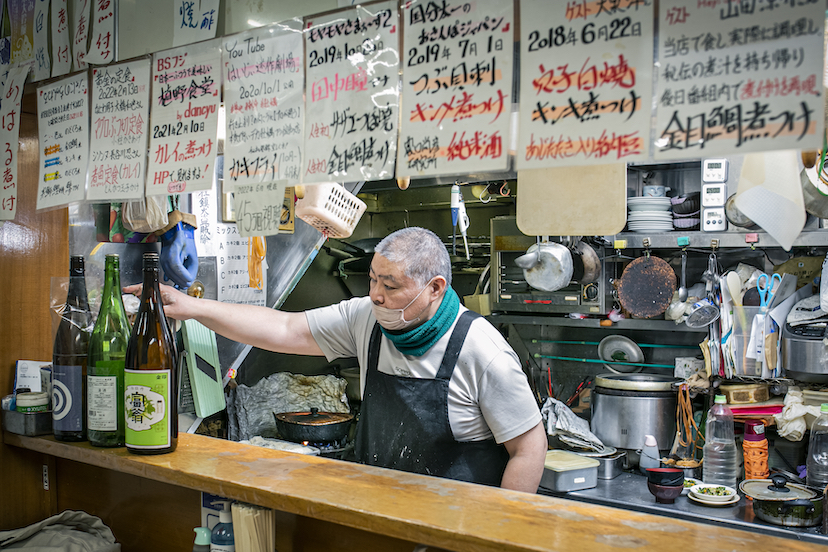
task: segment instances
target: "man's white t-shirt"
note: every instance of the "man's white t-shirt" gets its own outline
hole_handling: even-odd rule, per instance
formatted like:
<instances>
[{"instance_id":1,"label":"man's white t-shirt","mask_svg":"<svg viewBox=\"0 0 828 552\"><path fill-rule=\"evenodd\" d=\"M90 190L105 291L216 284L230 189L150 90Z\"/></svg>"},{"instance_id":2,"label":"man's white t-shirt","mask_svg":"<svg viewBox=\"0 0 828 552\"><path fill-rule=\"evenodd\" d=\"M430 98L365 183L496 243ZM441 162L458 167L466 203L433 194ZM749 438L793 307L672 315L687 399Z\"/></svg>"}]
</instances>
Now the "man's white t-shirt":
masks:
<instances>
[{"instance_id":1,"label":"man's white t-shirt","mask_svg":"<svg viewBox=\"0 0 828 552\"><path fill-rule=\"evenodd\" d=\"M516 354L498 331L486 319L477 319L471 325L449 384L448 408L450 426L457 441L476 441L494 438L499 444L517 437L534 427L542 418ZM306 316L313 336L329 361L339 358L357 357L360 367L363 393L370 337L376 320L373 314L369 296L347 300L327 307L306 311ZM383 335L377 368L382 372L405 377L433 379L436 375L455 324L456 318L451 328L422 356L418 357L403 354ZM461 306L458 315L467 310Z\"/></svg>"}]
</instances>

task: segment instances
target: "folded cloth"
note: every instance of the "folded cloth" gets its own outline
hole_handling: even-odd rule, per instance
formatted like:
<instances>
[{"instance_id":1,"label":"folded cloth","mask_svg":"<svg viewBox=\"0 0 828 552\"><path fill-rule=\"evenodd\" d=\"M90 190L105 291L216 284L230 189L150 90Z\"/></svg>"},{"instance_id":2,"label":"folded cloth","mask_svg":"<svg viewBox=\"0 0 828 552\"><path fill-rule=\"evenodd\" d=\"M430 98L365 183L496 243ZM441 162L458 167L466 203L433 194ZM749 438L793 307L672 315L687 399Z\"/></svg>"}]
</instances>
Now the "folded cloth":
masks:
<instances>
[{"instance_id":1,"label":"folded cloth","mask_svg":"<svg viewBox=\"0 0 828 552\"><path fill-rule=\"evenodd\" d=\"M117 542L111 530L99 518L82 511L67 510L61 513L23 528L0 532L0 549L5 550L25 549L30 552L52 552L56 551L69 552L119 552L122 546Z\"/></svg>"},{"instance_id":2,"label":"folded cloth","mask_svg":"<svg viewBox=\"0 0 828 552\"><path fill-rule=\"evenodd\" d=\"M598 452L604 452L606 447L597 436L592 433L586 420L579 417L568 407L564 403L549 396L541 410L542 417L545 421L548 435L558 437L560 441L572 447L586 449Z\"/></svg>"},{"instance_id":3,"label":"folded cloth","mask_svg":"<svg viewBox=\"0 0 828 552\"><path fill-rule=\"evenodd\" d=\"M801 390L797 387L790 387L784 399L784 406L782 412L774 415L777 426L777 431L778 435L790 441L796 442L801 441L808 426L806 415L818 416L820 407L805 405Z\"/></svg>"}]
</instances>

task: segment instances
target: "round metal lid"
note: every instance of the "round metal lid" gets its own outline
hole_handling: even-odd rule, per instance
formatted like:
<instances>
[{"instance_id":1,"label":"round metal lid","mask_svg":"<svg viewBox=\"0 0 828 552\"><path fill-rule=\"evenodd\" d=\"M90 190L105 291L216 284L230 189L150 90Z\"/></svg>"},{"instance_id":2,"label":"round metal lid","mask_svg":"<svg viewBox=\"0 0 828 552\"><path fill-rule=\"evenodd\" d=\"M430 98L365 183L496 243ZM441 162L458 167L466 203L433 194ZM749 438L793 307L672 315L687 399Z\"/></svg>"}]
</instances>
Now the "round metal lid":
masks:
<instances>
[{"instance_id":1,"label":"round metal lid","mask_svg":"<svg viewBox=\"0 0 828 552\"><path fill-rule=\"evenodd\" d=\"M673 377L654 374L603 374L595 377L595 386L609 389L635 391L671 391L673 384L681 382L681 379Z\"/></svg>"},{"instance_id":2,"label":"round metal lid","mask_svg":"<svg viewBox=\"0 0 828 552\"><path fill-rule=\"evenodd\" d=\"M353 415L349 413L325 412L321 412L312 407L310 412L289 412L274 414L277 420L300 425L313 426L319 426L331 424L335 424L349 421L353 419Z\"/></svg>"},{"instance_id":3,"label":"round metal lid","mask_svg":"<svg viewBox=\"0 0 828 552\"><path fill-rule=\"evenodd\" d=\"M805 486L785 481L781 482L770 479L756 479L752 480L745 480L740 483L739 488L744 494L754 499L769 501L786 501L798 499L812 499L819 495L817 491Z\"/></svg>"}]
</instances>

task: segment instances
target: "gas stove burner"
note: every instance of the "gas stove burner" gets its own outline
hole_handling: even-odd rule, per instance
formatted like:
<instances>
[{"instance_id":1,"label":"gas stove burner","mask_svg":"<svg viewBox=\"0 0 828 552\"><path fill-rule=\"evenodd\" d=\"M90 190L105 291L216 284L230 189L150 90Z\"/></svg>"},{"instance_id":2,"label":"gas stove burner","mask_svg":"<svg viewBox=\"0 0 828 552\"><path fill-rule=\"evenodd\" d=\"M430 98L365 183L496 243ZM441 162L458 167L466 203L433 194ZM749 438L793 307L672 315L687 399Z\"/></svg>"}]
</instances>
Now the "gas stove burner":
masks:
<instances>
[{"instance_id":1,"label":"gas stove burner","mask_svg":"<svg viewBox=\"0 0 828 552\"><path fill-rule=\"evenodd\" d=\"M354 444L346 438L344 438L338 441L328 442L315 442L303 441L301 444L314 447L320 450L319 456L343 460L352 460L353 458Z\"/></svg>"}]
</instances>

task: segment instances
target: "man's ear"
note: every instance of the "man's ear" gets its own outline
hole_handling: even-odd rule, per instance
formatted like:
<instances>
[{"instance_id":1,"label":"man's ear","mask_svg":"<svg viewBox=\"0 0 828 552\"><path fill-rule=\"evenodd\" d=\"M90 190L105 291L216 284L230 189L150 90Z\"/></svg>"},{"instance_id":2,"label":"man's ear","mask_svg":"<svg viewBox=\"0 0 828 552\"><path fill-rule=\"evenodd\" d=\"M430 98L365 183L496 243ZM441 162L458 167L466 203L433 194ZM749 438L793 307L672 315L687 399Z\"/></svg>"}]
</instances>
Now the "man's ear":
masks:
<instances>
[{"instance_id":1,"label":"man's ear","mask_svg":"<svg viewBox=\"0 0 828 552\"><path fill-rule=\"evenodd\" d=\"M447 283L444 277L438 276L433 279L429 285L429 292L432 296L432 301L442 296L445 292L447 288Z\"/></svg>"}]
</instances>

